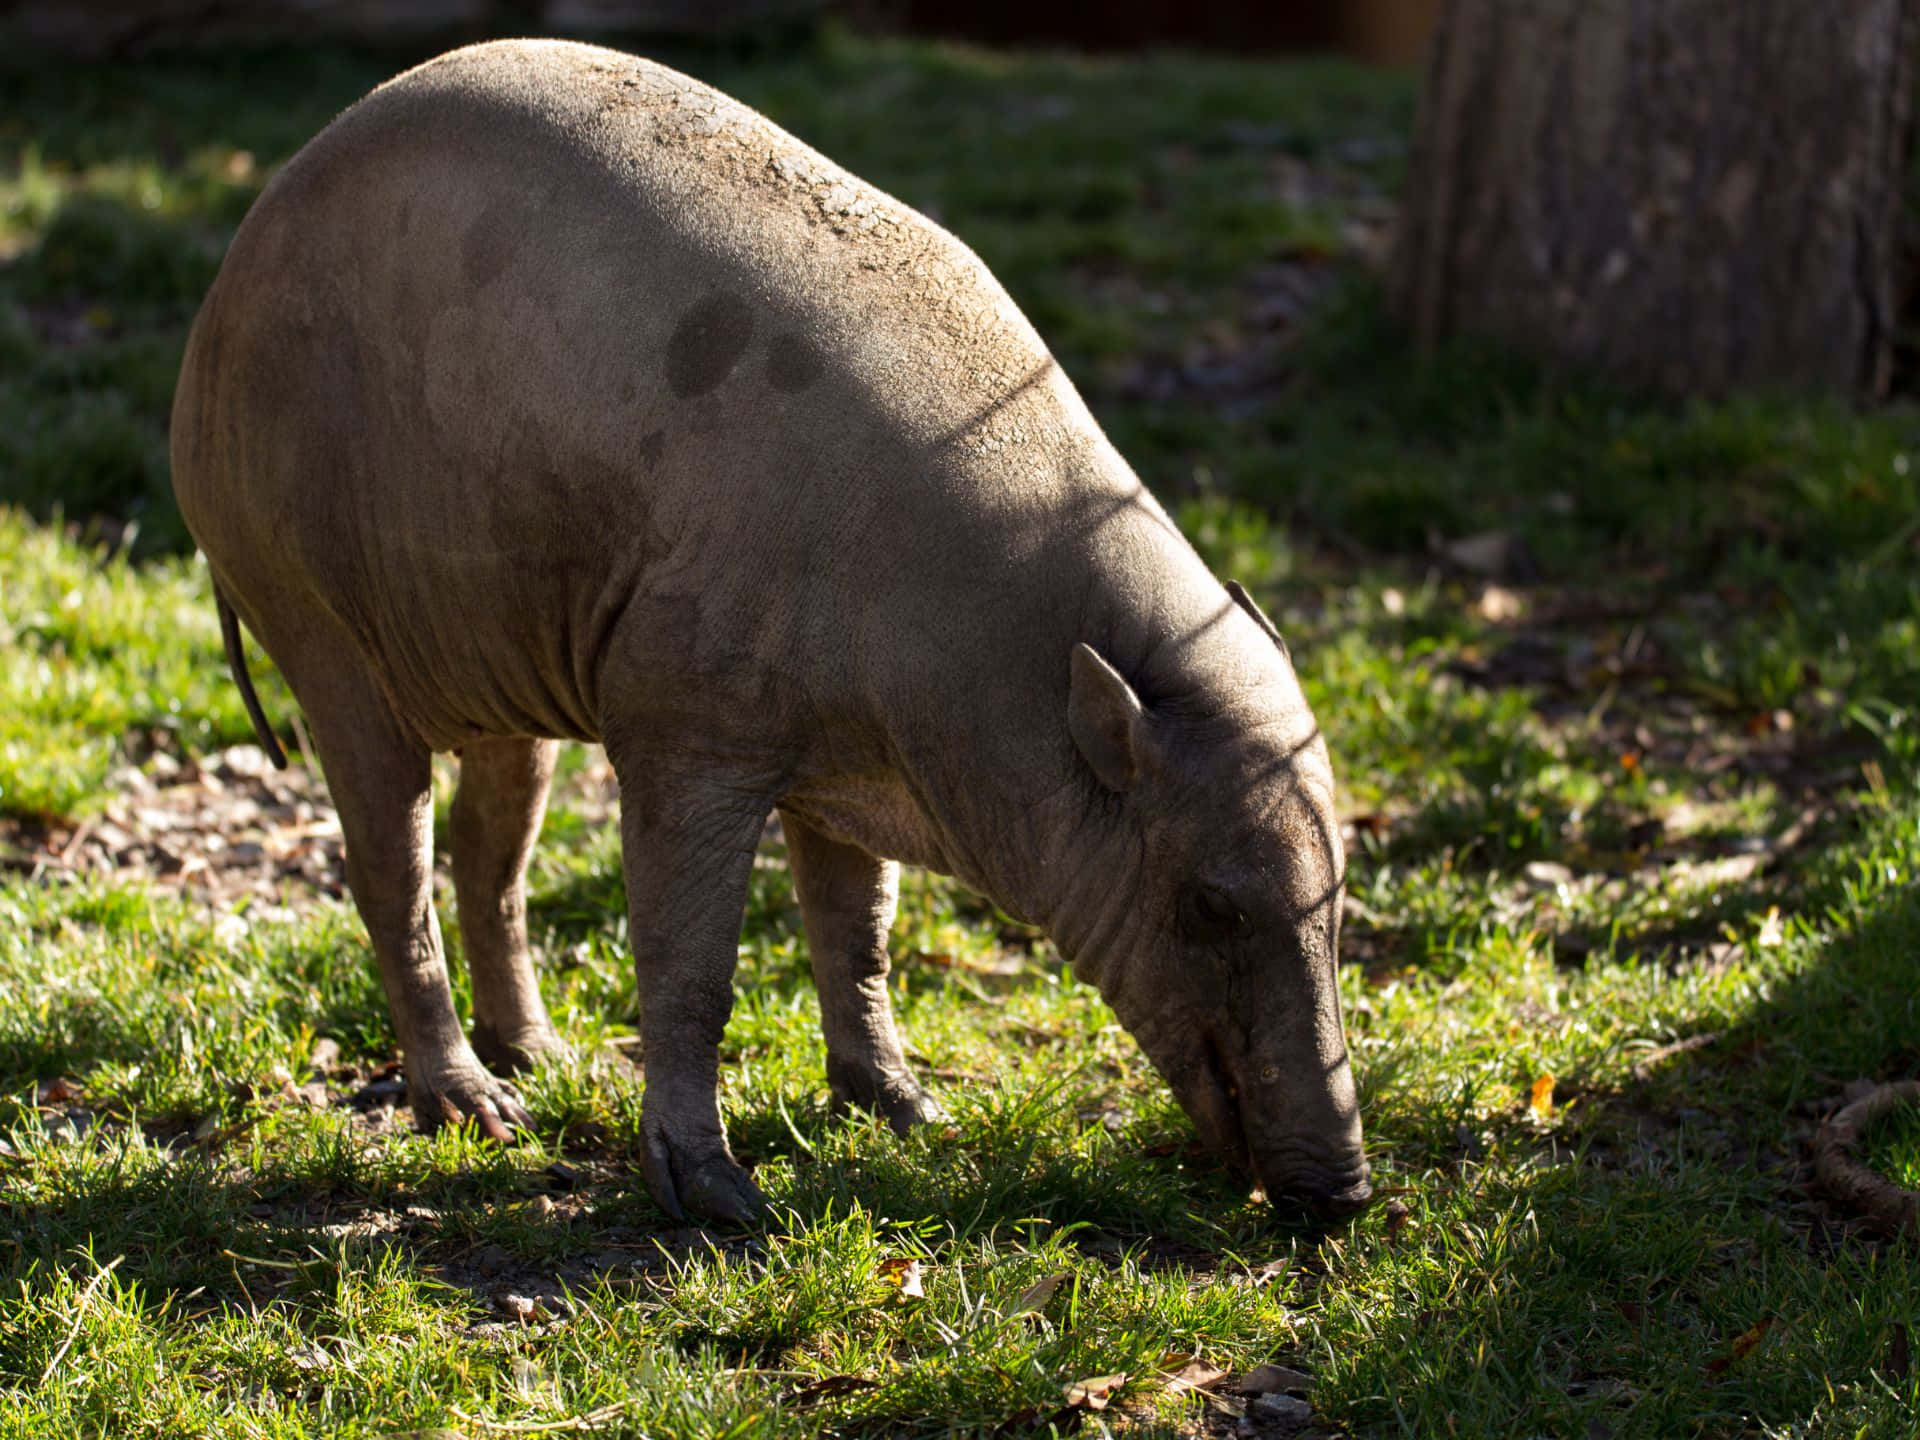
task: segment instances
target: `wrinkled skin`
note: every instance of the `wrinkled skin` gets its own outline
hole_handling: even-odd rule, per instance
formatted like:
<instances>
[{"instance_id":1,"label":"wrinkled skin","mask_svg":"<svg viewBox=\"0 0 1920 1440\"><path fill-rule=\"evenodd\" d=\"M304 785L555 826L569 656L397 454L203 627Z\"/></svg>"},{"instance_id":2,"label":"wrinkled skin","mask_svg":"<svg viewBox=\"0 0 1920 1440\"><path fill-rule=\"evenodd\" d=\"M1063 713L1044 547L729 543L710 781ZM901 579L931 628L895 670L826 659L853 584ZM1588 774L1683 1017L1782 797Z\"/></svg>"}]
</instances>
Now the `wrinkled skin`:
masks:
<instances>
[{"instance_id":1,"label":"wrinkled skin","mask_svg":"<svg viewBox=\"0 0 1920 1440\"><path fill-rule=\"evenodd\" d=\"M1026 321L965 246L732 101L671 71L603 49L508 41L454 52L383 87L328 128L275 178L240 230L191 336L173 411L175 492L224 598L275 659L306 712L347 833L349 881L381 967L420 1123L472 1122L501 1137L526 1121L506 1072L558 1047L528 959L523 880L559 738L603 741L620 782L629 912L643 1013L645 1176L668 1211L747 1221L762 1202L728 1149L717 1101L718 1060L752 855L769 811L781 812L813 956L834 1095L906 1126L940 1113L908 1069L888 1006L886 945L901 860L952 874L1048 930L1139 1039L1207 1140L1281 1198L1336 1216L1366 1202L1366 1165L1333 977L1342 867L1326 751L1278 637L1246 596L1218 584L1112 448ZM452 820L453 873L476 995L472 1045L455 1015L432 901L430 757L438 749L463 755Z\"/></svg>"}]
</instances>

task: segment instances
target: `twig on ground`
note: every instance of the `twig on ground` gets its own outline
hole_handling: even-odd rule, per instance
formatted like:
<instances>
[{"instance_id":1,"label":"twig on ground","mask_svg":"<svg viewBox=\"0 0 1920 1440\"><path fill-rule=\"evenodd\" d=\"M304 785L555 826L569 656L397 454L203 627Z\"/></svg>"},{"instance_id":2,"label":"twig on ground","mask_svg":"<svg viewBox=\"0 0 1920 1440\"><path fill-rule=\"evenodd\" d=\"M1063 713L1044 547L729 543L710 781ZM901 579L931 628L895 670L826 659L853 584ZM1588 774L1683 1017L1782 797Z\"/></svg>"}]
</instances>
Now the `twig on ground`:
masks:
<instances>
[{"instance_id":1,"label":"twig on ground","mask_svg":"<svg viewBox=\"0 0 1920 1440\"><path fill-rule=\"evenodd\" d=\"M1905 1230L1920 1237L1920 1192L1896 1185L1853 1157L1861 1138L1873 1123L1902 1104L1920 1104L1920 1080L1882 1084L1846 1106L1823 1123L1815 1138L1813 1157L1818 1181L1831 1197L1846 1208L1858 1212L1890 1235Z\"/></svg>"},{"instance_id":2,"label":"twig on ground","mask_svg":"<svg viewBox=\"0 0 1920 1440\"><path fill-rule=\"evenodd\" d=\"M53 855L9 849L0 849L0 864L28 872L29 880L37 880L41 872L48 869L71 871L75 869L73 865Z\"/></svg>"},{"instance_id":3,"label":"twig on ground","mask_svg":"<svg viewBox=\"0 0 1920 1440\"><path fill-rule=\"evenodd\" d=\"M1631 1074L1635 1080L1643 1082L1649 1079L1654 1069L1668 1059L1710 1046L1722 1038L1722 1031L1712 1031L1699 1034L1649 1050L1633 1065Z\"/></svg>"},{"instance_id":4,"label":"twig on ground","mask_svg":"<svg viewBox=\"0 0 1920 1440\"><path fill-rule=\"evenodd\" d=\"M63 867L72 868L82 846L92 835L98 827L97 819L89 818L78 825L58 853L58 861Z\"/></svg>"}]
</instances>

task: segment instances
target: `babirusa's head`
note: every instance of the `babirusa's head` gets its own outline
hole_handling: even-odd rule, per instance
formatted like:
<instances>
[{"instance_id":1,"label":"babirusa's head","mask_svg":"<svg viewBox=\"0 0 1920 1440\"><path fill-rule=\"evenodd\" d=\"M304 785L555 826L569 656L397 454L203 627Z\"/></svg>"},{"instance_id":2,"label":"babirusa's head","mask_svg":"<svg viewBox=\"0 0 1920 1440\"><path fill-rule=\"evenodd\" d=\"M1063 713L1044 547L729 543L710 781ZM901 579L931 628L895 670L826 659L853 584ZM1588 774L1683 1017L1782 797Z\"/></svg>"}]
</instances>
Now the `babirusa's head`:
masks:
<instances>
[{"instance_id":1,"label":"babirusa's head","mask_svg":"<svg viewBox=\"0 0 1920 1440\"><path fill-rule=\"evenodd\" d=\"M1159 655L1132 679L1086 643L1072 650L1067 726L1087 768L1104 875L1089 875L1064 902L1056 932L1080 972L1091 978L1167 1081L1206 1142L1236 1168L1256 1176L1272 1201L1330 1220L1359 1209L1372 1197L1356 1094L1345 1041L1336 974L1344 863L1327 752L1278 634L1237 584L1184 656Z\"/></svg>"}]
</instances>

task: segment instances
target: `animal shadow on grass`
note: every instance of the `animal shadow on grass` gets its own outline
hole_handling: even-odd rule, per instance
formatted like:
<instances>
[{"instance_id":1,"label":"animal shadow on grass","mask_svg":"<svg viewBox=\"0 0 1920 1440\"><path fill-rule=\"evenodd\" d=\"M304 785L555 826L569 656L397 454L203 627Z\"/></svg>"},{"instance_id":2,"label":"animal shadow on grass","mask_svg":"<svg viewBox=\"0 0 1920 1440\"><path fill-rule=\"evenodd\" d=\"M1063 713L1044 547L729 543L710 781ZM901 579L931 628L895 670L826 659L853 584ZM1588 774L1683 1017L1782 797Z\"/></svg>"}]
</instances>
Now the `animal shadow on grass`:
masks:
<instances>
[{"instance_id":1,"label":"animal shadow on grass","mask_svg":"<svg viewBox=\"0 0 1920 1440\"><path fill-rule=\"evenodd\" d=\"M788 1230L830 1225L859 1207L884 1227L933 1225L960 1240L1047 1223L1083 1225L1082 1240L1110 1259L1126 1248L1159 1263L1188 1263L1273 1228L1233 1183L1193 1156L1141 1153L1120 1144L1104 1156L1076 1153L1052 1140L993 1135L962 1144L937 1139L897 1146L830 1116L824 1102L783 1100L732 1117L742 1153L791 1172L773 1190L775 1208L764 1231L740 1232L676 1224L654 1206L633 1162L615 1146L576 1151L544 1172L512 1161L414 1165L403 1174L363 1160L370 1136L345 1126L320 1143L338 1150L255 1172L233 1166L238 1146L179 1144L163 1157L128 1158L107 1125L94 1132L33 1199L0 1199L7 1243L0 1253L0 1285L75 1266L86 1272L119 1256L121 1278L140 1282L155 1299L195 1295L197 1307L250 1309L315 1288L315 1276L387 1265L464 1293L472 1322L499 1319L503 1293L529 1297L557 1315L596 1283L667 1279L674 1264L689 1257L757 1254ZM784 1148L768 1144L778 1130L787 1134Z\"/></svg>"},{"instance_id":2,"label":"animal shadow on grass","mask_svg":"<svg viewBox=\"0 0 1920 1440\"><path fill-rule=\"evenodd\" d=\"M1920 891L1911 884L1889 892L1854 930L1838 936L1805 965L1775 980L1745 1017L1721 1032L1706 1031L1678 1042L1663 1059L1635 1068L1632 1085L1600 1100L1668 1136L1709 1110L1720 1131L1707 1137L1732 1163L1754 1165L1782 1188L1782 1195L1816 1231L1847 1220L1810 1195L1805 1147L1814 1123L1852 1084L1920 1078ZM1800 897L1799 907L1817 913L1824 898L1817 892Z\"/></svg>"},{"instance_id":3,"label":"animal shadow on grass","mask_svg":"<svg viewBox=\"0 0 1920 1440\"><path fill-rule=\"evenodd\" d=\"M88 1095L101 1110L35 1168L35 1192L0 1201L10 1245L0 1250L0 1278L125 1256L118 1273L164 1295L203 1291L205 1305L246 1305L297 1283L311 1265L366 1265L375 1251L469 1291L481 1315L501 1287L537 1297L667 1263L666 1257L757 1243L754 1236L676 1224L655 1206L641 1182L631 1113L614 1124L541 1135L547 1169L525 1153L454 1143L423 1152L411 1138L411 1112L359 1114L348 1107L353 1082L330 1085L332 1105L316 1114L295 1100L241 1098L205 1117L141 1115L146 1145L111 1097ZM729 1111L729 1132L742 1159L759 1166L775 1205L766 1236L830 1222L858 1207L884 1225L931 1223L959 1240L1032 1224L1079 1225L1100 1254L1139 1250L1169 1262L1242 1244L1274 1228L1275 1220L1205 1154L1169 1097L1117 1136L1105 1128L1100 1098L1072 1070L1041 1086L983 1085L960 1106L958 1125L926 1127L902 1142L869 1117L837 1113L824 1096L824 1077L803 1075L751 1092ZM62 1039L56 1054L7 1054L6 1069L20 1079L134 1062L155 1042L144 1019L94 1011L81 999L74 1015L49 1018ZM385 1023L365 964L365 978L306 1023L336 1037ZM798 969L773 981L783 989L810 984ZM932 971L915 984L944 987L949 977ZM1020 978L982 977L999 988ZM256 1135L267 1147L249 1158Z\"/></svg>"},{"instance_id":4,"label":"animal shadow on grass","mask_svg":"<svg viewBox=\"0 0 1920 1440\"><path fill-rule=\"evenodd\" d=\"M1525 1415L1525 1433L1667 1435L1696 1427L1705 1406L1740 1415L1808 1414L1830 1402L1827 1377L1868 1376L1902 1353L1920 1285L1920 1250L1870 1234L1856 1217L1838 1212L1815 1190L1806 1149L1819 1116L1850 1082L1919 1076L1920 889L1906 887L1768 992L1732 1026L1671 1048L1618 1085L1585 1086L1572 1076L1580 1102L1551 1140L1510 1136L1505 1162L1482 1167L1438 1157L1414 1210L1430 1207L1426 1242L1457 1276L1444 1311L1398 1309L1315 1400L1356 1427L1443 1432L1448 1414L1481 1396L1493 1413ZM1553 1340L1520 1375L1531 1392L1516 1413L1510 1375L1490 1384L1483 1358L1526 1337L1580 1337ZM1796 1317L1824 1311L1844 1321L1796 1329ZM1408 1356L1419 1355L1423 1384L1404 1383ZM1912 1386L1902 1360L1889 1376ZM1472 1236L1454 1256L1455 1235Z\"/></svg>"}]
</instances>

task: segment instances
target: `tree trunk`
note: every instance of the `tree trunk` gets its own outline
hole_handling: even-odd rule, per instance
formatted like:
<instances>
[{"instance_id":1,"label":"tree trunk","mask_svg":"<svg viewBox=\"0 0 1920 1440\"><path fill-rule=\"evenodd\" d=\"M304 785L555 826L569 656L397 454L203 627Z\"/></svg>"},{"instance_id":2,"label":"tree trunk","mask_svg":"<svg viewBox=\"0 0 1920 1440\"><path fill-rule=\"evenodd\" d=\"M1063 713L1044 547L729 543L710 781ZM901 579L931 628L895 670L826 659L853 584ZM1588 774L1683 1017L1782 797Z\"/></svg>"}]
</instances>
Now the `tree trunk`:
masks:
<instances>
[{"instance_id":1,"label":"tree trunk","mask_svg":"<svg viewBox=\"0 0 1920 1440\"><path fill-rule=\"evenodd\" d=\"M1449 0L1433 41L1392 276L1393 303L1423 350L1457 334L1487 335L1548 359L1595 367L1633 384L1690 394L1775 382L1877 395L1887 384L1896 304L1919 0Z\"/></svg>"}]
</instances>

